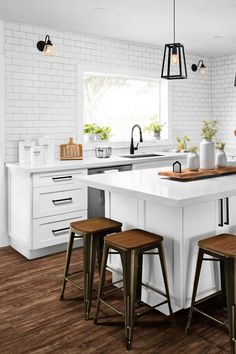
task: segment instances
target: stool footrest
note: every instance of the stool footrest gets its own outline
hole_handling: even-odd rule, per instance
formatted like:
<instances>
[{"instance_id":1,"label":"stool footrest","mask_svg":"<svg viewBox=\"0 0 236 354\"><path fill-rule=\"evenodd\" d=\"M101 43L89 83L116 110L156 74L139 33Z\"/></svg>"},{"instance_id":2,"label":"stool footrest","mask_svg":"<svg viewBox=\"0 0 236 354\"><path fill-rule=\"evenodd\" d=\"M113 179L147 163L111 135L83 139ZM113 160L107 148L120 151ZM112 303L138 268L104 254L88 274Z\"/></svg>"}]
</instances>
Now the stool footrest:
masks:
<instances>
[{"instance_id":1,"label":"stool footrest","mask_svg":"<svg viewBox=\"0 0 236 354\"><path fill-rule=\"evenodd\" d=\"M81 290L83 290L83 288L81 287L73 281L66 277L66 281L67 281L72 284L76 287Z\"/></svg>"},{"instance_id":2,"label":"stool footrest","mask_svg":"<svg viewBox=\"0 0 236 354\"><path fill-rule=\"evenodd\" d=\"M152 306L144 304L144 305L149 306L147 309L142 311L143 312L138 312L135 314L137 317L141 316L146 313L154 309L167 303L169 302L166 300L162 301L164 302L159 303L156 305Z\"/></svg>"},{"instance_id":3,"label":"stool footrest","mask_svg":"<svg viewBox=\"0 0 236 354\"><path fill-rule=\"evenodd\" d=\"M199 300L194 303L195 306L205 302L220 295L222 295L222 291L220 290L204 298Z\"/></svg>"},{"instance_id":4,"label":"stool footrest","mask_svg":"<svg viewBox=\"0 0 236 354\"><path fill-rule=\"evenodd\" d=\"M67 277L70 276L81 273L82 271L83 273L83 269L70 273L68 273Z\"/></svg>"},{"instance_id":5,"label":"stool footrest","mask_svg":"<svg viewBox=\"0 0 236 354\"><path fill-rule=\"evenodd\" d=\"M228 324L225 323L219 320L204 312L195 307L193 307L193 310L212 320L221 325L227 328L228 328Z\"/></svg>"},{"instance_id":6,"label":"stool footrest","mask_svg":"<svg viewBox=\"0 0 236 354\"><path fill-rule=\"evenodd\" d=\"M108 303L102 299L100 297L100 302L107 306L118 314L122 316L123 316L123 312L120 311Z\"/></svg>"},{"instance_id":7,"label":"stool footrest","mask_svg":"<svg viewBox=\"0 0 236 354\"><path fill-rule=\"evenodd\" d=\"M161 291L156 289L149 285L145 283L142 283L142 287L143 286L159 294L164 297L167 297L167 295Z\"/></svg>"}]
</instances>

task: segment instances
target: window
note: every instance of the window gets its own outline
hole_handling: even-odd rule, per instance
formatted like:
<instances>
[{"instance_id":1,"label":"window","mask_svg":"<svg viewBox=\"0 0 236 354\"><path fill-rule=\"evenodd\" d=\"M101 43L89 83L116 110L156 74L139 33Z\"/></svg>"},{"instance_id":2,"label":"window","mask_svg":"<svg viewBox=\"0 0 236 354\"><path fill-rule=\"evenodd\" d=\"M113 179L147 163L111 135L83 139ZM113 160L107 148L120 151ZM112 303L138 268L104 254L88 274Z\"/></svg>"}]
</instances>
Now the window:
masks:
<instances>
[{"instance_id":1,"label":"window","mask_svg":"<svg viewBox=\"0 0 236 354\"><path fill-rule=\"evenodd\" d=\"M155 117L160 124L165 124L161 133L161 139L168 139L168 98L166 81L164 82L155 78L114 75L108 74L100 74L92 72L84 72L83 77L83 123L95 123L100 126L109 126L112 130L112 135L109 141L129 141L130 137L131 129L134 124L139 124L143 131L144 141L153 140L153 133L145 131L145 127L151 123L151 118Z\"/></svg>"}]
</instances>

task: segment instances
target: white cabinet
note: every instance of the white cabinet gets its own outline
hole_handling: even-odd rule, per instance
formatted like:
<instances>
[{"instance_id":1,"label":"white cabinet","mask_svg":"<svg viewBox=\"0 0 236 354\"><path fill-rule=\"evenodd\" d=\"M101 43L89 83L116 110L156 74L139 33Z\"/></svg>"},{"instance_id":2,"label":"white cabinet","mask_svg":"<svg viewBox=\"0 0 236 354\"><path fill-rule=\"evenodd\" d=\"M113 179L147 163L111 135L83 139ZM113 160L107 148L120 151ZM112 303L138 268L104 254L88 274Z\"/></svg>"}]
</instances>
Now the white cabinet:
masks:
<instances>
[{"instance_id":1,"label":"white cabinet","mask_svg":"<svg viewBox=\"0 0 236 354\"><path fill-rule=\"evenodd\" d=\"M174 311L184 308L188 308L190 305L198 251L198 241L207 237L216 235L218 218L216 212L217 200L175 208L166 206L153 202L143 200L132 196L128 196L112 192L106 192L106 216L122 221L124 229L135 228L141 228L163 236L171 298ZM198 299L205 297L214 293L220 289L220 280L219 265L215 262L203 262L198 291ZM144 257L143 272L143 282L164 292L159 260L156 256ZM113 270L114 280L119 279L121 267L120 260L117 255L110 255L109 260L109 265ZM156 295L143 287L143 301L153 305L162 299ZM168 313L167 307L161 306L160 311Z\"/></svg>"},{"instance_id":2,"label":"white cabinet","mask_svg":"<svg viewBox=\"0 0 236 354\"><path fill-rule=\"evenodd\" d=\"M48 173L29 173L17 168L9 168L8 173L8 184L9 188L8 195L10 245L29 259L38 257L57 252L65 249L68 238L68 232L70 223L74 221L87 219L87 188L81 185L78 178L82 175L87 173L86 169L63 171L56 171Z\"/></svg>"}]
</instances>

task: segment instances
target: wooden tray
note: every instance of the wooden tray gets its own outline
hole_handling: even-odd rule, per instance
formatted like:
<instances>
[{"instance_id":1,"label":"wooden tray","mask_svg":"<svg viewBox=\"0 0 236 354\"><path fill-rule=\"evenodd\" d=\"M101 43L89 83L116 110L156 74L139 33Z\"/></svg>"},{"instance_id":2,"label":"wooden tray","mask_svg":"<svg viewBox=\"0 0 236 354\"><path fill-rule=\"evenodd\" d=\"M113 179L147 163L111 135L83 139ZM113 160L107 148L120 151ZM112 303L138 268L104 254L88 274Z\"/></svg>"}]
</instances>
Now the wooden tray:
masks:
<instances>
[{"instance_id":1,"label":"wooden tray","mask_svg":"<svg viewBox=\"0 0 236 354\"><path fill-rule=\"evenodd\" d=\"M73 138L69 138L68 140L68 144L64 144L60 145L60 160L81 160L83 159L83 155L82 144L76 144L73 142Z\"/></svg>"},{"instance_id":2,"label":"wooden tray","mask_svg":"<svg viewBox=\"0 0 236 354\"><path fill-rule=\"evenodd\" d=\"M158 175L163 176L169 177L171 179L178 181L189 181L201 179L206 178L210 178L217 177L225 175L232 174L236 173L236 166L226 166L228 167L221 168L217 168L212 170L204 169L200 169L196 171L192 171L188 169L183 169L181 173L177 173L170 171L162 171L158 172Z\"/></svg>"}]
</instances>

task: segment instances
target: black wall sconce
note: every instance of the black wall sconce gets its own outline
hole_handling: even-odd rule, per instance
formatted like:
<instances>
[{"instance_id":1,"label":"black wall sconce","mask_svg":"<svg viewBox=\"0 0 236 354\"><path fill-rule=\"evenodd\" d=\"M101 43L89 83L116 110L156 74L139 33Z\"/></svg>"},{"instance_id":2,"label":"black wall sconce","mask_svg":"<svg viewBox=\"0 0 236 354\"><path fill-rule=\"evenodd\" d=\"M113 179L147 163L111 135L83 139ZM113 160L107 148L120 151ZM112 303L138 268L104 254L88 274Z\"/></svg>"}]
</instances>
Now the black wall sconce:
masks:
<instances>
[{"instance_id":1,"label":"black wall sconce","mask_svg":"<svg viewBox=\"0 0 236 354\"><path fill-rule=\"evenodd\" d=\"M234 86L236 86L236 76L235 74Z\"/></svg>"},{"instance_id":2,"label":"black wall sconce","mask_svg":"<svg viewBox=\"0 0 236 354\"><path fill-rule=\"evenodd\" d=\"M203 60L199 60L198 64L196 65L197 64L192 64L191 68L193 72L194 72L198 71L201 75L205 75L207 71L207 69L203 62Z\"/></svg>"},{"instance_id":3,"label":"black wall sconce","mask_svg":"<svg viewBox=\"0 0 236 354\"><path fill-rule=\"evenodd\" d=\"M37 47L39 51L42 51L45 55L50 56L54 55L53 54L53 45L50 39L50 36L48 35L46 35L44 41L40 41L37 43Z\"/></svg>"},{"instance_id":4,"label":"black wall sconce","mask_svg":"<svg viewBox=\"0 0 236 354\"><path fill-rule=\"evenodd\" d=\"M164 78L169 80L178 79L186 79L187 77L187 72L184 47L181 43L176 43L175 40L175 0L173 0L173 43L165 45L163 59L161 75L161 78Z\"/></svg>"}]
</instances>

